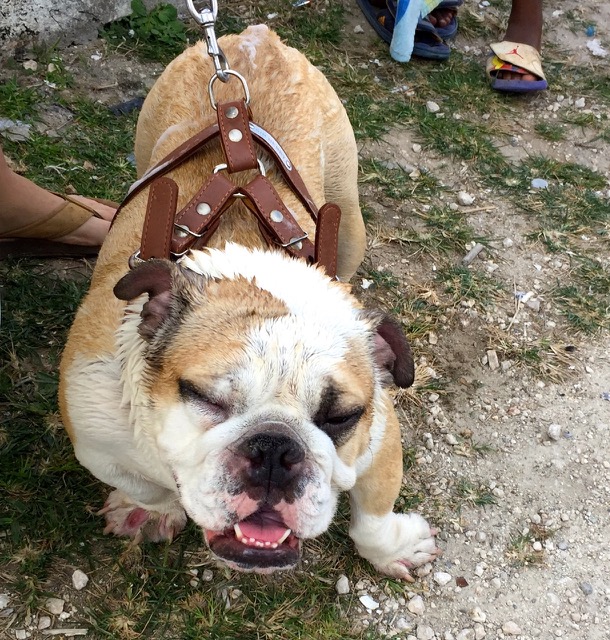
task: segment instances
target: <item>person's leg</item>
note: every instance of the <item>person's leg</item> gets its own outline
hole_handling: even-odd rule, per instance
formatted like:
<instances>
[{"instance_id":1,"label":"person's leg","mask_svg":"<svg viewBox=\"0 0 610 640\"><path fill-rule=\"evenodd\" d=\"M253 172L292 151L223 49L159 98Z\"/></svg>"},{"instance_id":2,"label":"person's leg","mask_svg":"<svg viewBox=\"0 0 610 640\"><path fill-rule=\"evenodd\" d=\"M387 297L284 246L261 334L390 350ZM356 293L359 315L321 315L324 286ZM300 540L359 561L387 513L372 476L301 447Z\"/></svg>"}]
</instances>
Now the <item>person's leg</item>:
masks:
<instances>
[{"instance_id":1,"label":"person's leg","mask_svg":"<svg viewBox=\"0 0 610 640\"><path fill-rule=\"evenodd\" d=\"M62 198L40 187L24 177L17 174L11 170L6 162L0 146L0 237L10 237L10 232L36 222L48 218L51 213L60 209L65 202ZM79 196L72 197L92 208L99 214L101 218L92 217L74 231L55 240L63 243L87 246L100 246L109 228L109 223L115 212L114 208L90 199Z\"/></svg>"},{"instance_id":2,"label":"person's leg","mask_svg":"<svg viewBox=\"0 0 610 640\"><path fill-rule=\"evenodd\" d=\"M542 0L513 0L508 24L504 40L529 45L540 51L541 49L543 18L542 7ZM534 81L539 78L531 74L520 74L503 71L498 73L498 77L505 79L517 79Z\"/></svg>"}]
</instances>

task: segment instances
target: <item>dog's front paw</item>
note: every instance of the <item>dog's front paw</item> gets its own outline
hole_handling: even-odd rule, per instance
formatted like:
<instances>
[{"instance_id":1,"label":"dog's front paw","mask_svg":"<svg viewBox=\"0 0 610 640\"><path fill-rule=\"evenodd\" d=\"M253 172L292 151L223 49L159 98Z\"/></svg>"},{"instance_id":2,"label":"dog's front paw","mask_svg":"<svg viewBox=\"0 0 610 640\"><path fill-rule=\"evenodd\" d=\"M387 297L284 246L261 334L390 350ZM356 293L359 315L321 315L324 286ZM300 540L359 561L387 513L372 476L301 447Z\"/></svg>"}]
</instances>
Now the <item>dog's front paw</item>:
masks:
<instances>
[{"instance_id":1,"label":"dog's front paw","mask_svg":"<svg viewBox=\"0 0 610 640\"><path fill-rule=\"evenodd\" d=\"M382 518L371 517L370 525L377 525L369 530L367 539L363 539L366 527L362 520L358 529L350 532L356 543L359 553L373 564L377 570L384 574L412 582L413 578L409 570L435 560L441 551L436 547L435 538L436 530L432 529L424 518L416 513L402 514L390 513Z\"/></svg>"},{"instance_id":2,"label":"dog's front paw","mask_svg":"<svg viewBox=\"0 0 610 640\"><path fill-rule=\"evenodd\" d=\"M105 515L106 523L104 534L112 533L119 536L125 536L133 538L136 543L145 540L156 542L167 540L172 541L175 536L183 529L186 524L187 518L184 509L176 503L168 505L168 509L163 511L149 510L136 504L125 494L119 490L114 490L109 495L103 508L99 511L97 515Z\"/></svg>"}]
</instances>

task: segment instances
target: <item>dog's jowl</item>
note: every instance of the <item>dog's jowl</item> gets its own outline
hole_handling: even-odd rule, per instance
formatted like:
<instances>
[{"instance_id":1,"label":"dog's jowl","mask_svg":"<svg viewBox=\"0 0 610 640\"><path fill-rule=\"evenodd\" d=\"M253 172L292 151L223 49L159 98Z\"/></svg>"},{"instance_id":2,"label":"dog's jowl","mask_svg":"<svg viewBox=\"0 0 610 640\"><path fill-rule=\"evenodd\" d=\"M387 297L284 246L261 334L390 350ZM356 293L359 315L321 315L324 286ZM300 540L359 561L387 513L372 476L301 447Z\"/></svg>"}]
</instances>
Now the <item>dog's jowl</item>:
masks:
<instances>
[{"instance_id":1,"label":"dog's jowl","mask_svg":"<svg viewBox=\"0 0 610 640\"><path fill-rule=\"evenodd\" d=\"M420 515L392 513L403 475L400 430L388 390L390 385L409 386L415 373L410 348L399 326L381 313L363 309L346 284L362 260L365 242L357 189L357 149L344 107L322 74L295 50L285 46L267 27L257 26L219 41L232 67L246 79L251 95L250 107L257 126L271 132L298 171L316 207L331 201L341 207L335 279L319 265L291 256L269 239L242 198L234 199L201 249L193 249L176 261L164 258L129 261L141 245L151 187L142 188L123 206L100 253L89 292L76 317L62 361L60 395L63 418L79 461L112 489L103 508L108 533L154 540L172 539L190 517L200 526L212 551L231 566L242 570L269 571L293 567L299 560L301 540L323 534L334 516L339 492L349 491L351 508L350 534L359 553L385 574L410 579L409 569L436 557L434 533ZM200 42L170 64L147 96L137 127L136 154L140 176L216 120L208 95L208 82L214 71ZM177 209L184 208L226 161L217 140L172 169L166 176L176 187ZM315 223L264 147L255 152L270 184L308 238L316 237ZM241 86L234 80L216 87L218 104L234 99ZM248 190L253 170L231 173L231 182ZM199 203L197 213L209 215L208 203Z\"/></svg>"}]
</instances>

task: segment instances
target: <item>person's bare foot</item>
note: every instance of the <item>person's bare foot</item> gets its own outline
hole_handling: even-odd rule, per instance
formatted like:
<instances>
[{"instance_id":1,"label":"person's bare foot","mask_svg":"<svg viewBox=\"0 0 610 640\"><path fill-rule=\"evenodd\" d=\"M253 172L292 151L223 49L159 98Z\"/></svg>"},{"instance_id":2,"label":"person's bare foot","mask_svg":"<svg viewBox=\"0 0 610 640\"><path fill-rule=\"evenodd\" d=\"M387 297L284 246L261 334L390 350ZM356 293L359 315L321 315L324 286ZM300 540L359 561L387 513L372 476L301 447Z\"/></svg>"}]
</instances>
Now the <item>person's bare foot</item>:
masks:
<instances>
[{"instance_id":1,"label":"person's bare foot","mask_svg":"<svg viewBox=\"0 0 610 640\"><path fill-rule=\"evenodd\" d=\"M443 28L449 25L452 20L457 13L456 9L436 8L427 16L431 24L436 27Z\"/></svg>"},{"instance_id":2,"label":"person's bare foot","mask_svg":"<svg viewBox=\"0 0 610 640\"><path fill-rule=\"evenodd\" d=\"M512 42L530 45L540 52L541 48L543 19L542 8L542 0L512 0L511 11L504 40ZM536 81L540 78L530 73L524 74L506 71L499 71L497 75L498 79Z\"/></svg>"}]
</instances>

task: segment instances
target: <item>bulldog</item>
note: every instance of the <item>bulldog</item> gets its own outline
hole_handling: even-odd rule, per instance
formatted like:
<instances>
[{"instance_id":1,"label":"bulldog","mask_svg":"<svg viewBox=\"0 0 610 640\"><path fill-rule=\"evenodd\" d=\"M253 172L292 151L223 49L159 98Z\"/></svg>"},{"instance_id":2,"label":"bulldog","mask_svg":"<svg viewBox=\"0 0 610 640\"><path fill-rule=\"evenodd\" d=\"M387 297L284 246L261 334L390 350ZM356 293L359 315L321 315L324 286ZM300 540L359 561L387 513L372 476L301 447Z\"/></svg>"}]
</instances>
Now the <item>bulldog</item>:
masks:
<instances>
[{"instance_id":1,"label":"bulldog","mask_svg":"<svg viewBox=\"0 0 610 640\"><path fill-rule=\"evenodd\" d=\"M264 572L293 567L299 561L301 541L321 535L333 519L340 491L349 491L351 510L349 533L359 553L384 574L411 581L410 569L436 558L435 533L421 515L392 512L402 481L401 433L389 391L392 382L403 388L413 384L414 366L410 349L399 325L380 312L365 310L344 282L354 274L364 255L365 238L357 191L357 148L343 105L321 72L264 26L256 26L218 41L232 67L247 79L255 121L272 132L298 170L317 205L330 200L341 206L336 279L329 277L321 267L293 257L266 242L250 212L236 199L204 249L188 252L179 262L155 258L129 269L129 258L139 248L146 205L146 188L125 204L101 249L88 292L73 322L61 364L60 408L78 460L96 477L113 488L101 512L107 521L104 532L156 541L173 538L191 517L202 530L212 552L235 569ZM155 83L143 106L136 132L136 160L140 175L215 118L206 87L214 71L203 43L196 44L173 61ZM223 158L217 144L171 171L179 189L178 207L184 205ZM268 177L305 231L315 233L312 221L264 152L260 153ZM220 102L240 91L234 81L215 87Z\"/></svg>"}]
</instances>

